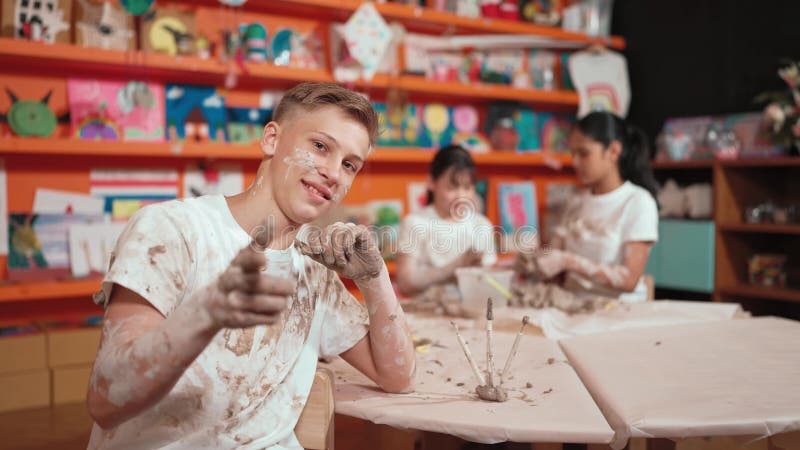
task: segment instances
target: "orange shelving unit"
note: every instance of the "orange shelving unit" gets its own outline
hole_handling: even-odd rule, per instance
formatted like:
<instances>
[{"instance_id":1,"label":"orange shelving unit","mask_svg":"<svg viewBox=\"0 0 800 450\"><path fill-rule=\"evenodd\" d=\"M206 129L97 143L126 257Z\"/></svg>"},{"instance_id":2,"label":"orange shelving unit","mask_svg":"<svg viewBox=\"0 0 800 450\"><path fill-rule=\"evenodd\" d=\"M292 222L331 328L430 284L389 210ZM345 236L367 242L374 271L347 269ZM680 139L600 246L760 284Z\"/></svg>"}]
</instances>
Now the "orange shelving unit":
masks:
<instances>
[{"instance_id":1,"label":"orange shelving unit","mask_svg":"<svg viewBox=\"0 0 800 450\"><path fill-rule=\"evenodd\" d=\"M45 188L88 193L90 170L95 167L152 167L181 169L200 160L222 160L241 164L246 186L254 180L256 167L261 155L257 146L211 142L169 142L163 143L88 141L71 138L66 127L61 124L52 138L18 138L7 133L0 135L0 157L5 161L8 184L8 211L13 212L30 212L36 188ZM135 79L221 86L231 69L238 75L239 85L227 94L237 98L271 88L284 88L303 81L334 81L328 69L309 69L245 63L244 68L220 62L218 58L172 57L164 54L85 48L70 44L47 44L0 37L0 74L24 79L39 77L54 80L72 77ZM521 89L503 85L436 82L413 75L388 76L378 74L372 80L355 82L355 88L380 98L387 90L395 88L406 91L421 101L434 100L449 103L472 103L482 109L491 101L506 100L532 104L537 110L575 111L579 97L572 91ZM577 33L520 22L460 17L449 13L395 3L375 3L376 8L387 20L400 22L411 31L441 34L502 34L533 35L560 43L588 45L597 42L619 49L625 46L624 40L617 37L601 40ZM0 322L7 323L17 320L50 318L73 314L99 313L99 309L89 299L99 287L99 278L73 280L56 280L38 283L0 283ZM401 199L406 203L408 182L425 182L428 164L434 155L430 148L376 148L344 202L359 205L370 200ZM475 155L479 176L488 181L490 200L495 198L498 184L502 182L536 180L540 218L544 211L547 182L573 182L571 157L567 154L541 151L528 153L492 152ZM364 2L360 0L271 0L267 2L247 2L246 11L329 22L344 20ZM487 202L487 216L496 223L500 217L494 200ZM217 6L217 0L177 1L188 5ZM5 278L5 257L0 257L0 278ZM388 262L389 272L394 275L396 263Z\"/></svg>"},{"instance_id":2,"label":"orange shelving unit","mask_svg":"<svg viewBox=\"0 0 800 450\"><path fill-rule=\"evenodd\" d=\"M33 301L55 299L69 297L91 297L93 293L100 289L101 278L88 278L86 279L64 280L58 280L42 282L12 283L0 285L0 303L19 301Z\"/></svg>"}]
</instances>

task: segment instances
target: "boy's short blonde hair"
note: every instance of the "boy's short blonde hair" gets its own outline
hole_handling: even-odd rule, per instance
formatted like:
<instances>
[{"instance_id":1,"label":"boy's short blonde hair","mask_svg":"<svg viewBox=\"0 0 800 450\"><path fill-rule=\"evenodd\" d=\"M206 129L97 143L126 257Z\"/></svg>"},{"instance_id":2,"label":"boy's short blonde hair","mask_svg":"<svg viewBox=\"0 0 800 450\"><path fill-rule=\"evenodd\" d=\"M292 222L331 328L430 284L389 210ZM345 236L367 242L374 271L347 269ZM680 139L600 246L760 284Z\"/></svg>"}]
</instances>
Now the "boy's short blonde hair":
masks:
<instances>
[{"instance_id":1,"label":"boy's short blonde hair","mask_svg":"<svg viewBox=\"0 0 800 450\"><path fill-rule=\"evenodd\" d=\"M286 91L276 108L273 115L273 120L278 123L289 118L296 108L308 112L324 106L335 106L351 118L364 126L369 136L370 148L374 147L378 134L378 117L370 102L364 96L333 83L308 82L297 85Z\"/></svg>"}]
</instances>

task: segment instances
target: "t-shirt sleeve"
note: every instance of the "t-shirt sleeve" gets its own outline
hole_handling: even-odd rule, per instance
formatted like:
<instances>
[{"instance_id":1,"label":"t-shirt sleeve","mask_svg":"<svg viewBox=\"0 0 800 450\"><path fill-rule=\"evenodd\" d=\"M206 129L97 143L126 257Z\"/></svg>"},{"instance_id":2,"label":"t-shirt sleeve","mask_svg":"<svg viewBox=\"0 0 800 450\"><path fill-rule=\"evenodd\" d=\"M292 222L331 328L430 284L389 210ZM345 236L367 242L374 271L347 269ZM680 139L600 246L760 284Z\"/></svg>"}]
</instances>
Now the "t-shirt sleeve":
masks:
<instances>
[{"instance_id":1,"label":"t-shirt sleeve","mask_svg":"<svg viewBox=\"0 0 800 450\"><path fill-rule=\"evenodd\" d=\"M658 211L656 202L650 194L645 191L641 191L636 193L630 200L631 203L625 212L626 215L620 235L622 242L637 241L647 241L656 242L658 239Z\"/></svg>"},{"instance_id":2,"label":"t-shirt sleeve","mask_svg":"<svg viewBox=\"0 0 800 450\"><path fill-rule=\"evenodd\" d=\"M113 285L118 284L138 294L150 303L165 316L169 315L182 300L192 265L190 254L184 237L177 225L173 216L161 205L152 205L139 210L130 220L118 239L110 260L110 267L102 282L102 289L95 297L96 302L106 307L110 298Z\"/></svg>"},{"instance_id":3,"label":"t-shirt sleeve","mask_svg":"<svg viewBox=\"0 0 800 450\"><path fill-rule=\"evenodd\" d=\"M346 288L339 277L334 271L324 269L319 271L321 279L319 284L322 290L320 300L325 301L327 306L322 328L320 344L320 356L327 357L335 356L351 348L367 334L369 327L369 317L365 306L356 299Z\"/></svg>"}]
</instances>

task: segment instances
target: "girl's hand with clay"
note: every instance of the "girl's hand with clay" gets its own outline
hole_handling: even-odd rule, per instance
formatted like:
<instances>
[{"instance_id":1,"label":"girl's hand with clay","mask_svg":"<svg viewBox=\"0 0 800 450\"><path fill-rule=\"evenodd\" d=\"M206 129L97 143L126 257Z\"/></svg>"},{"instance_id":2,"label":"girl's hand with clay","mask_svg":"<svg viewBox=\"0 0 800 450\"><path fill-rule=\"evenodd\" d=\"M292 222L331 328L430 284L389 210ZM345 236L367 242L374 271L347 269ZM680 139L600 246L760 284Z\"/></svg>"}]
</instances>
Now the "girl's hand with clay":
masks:
<instances>
[{"instance_id":1,"label":"girl's hand with clay","mask_svg":"<svg viewBox=\"0 0 800 450\"><path fill-rule=\"evenodd\" d=\"M297 240L296 244L303 254L308 256L344 277L357 281L364 281L377 278L385 266L383 259L369 229L363 225L347 224L339 222L327 226L325 230L313 229L308 236L308 244Z\"/></svg>"},{"instance_id":2,"label":"girl's hand with clay","mask_svg":"<svg viewBox=\"0 0 800 450\"><path fill-rule=\"evenodd\" d=\"M557 249L544 249L532 259L534 271L542 280L549 280L570 268L570 263L574 255L568 252Z\"/></svg>"}]
</instances>

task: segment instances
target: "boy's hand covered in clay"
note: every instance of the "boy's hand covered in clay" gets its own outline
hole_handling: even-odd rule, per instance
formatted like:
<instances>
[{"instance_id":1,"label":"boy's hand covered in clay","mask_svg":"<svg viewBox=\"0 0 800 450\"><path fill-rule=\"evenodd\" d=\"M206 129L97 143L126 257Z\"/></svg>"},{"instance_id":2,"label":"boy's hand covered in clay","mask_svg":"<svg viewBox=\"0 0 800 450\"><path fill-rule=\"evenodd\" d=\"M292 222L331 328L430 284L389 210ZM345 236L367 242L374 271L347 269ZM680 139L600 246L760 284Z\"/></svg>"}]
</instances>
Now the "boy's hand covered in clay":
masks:
<instances>
[{"instance_id":1,"label":"boy's hand covered in clay","mask_svg":"<svg viewBox=\"0 0 800 450\"><path fill-rule=\"evenodd\" d=\"M267 263L265 255L247 247L240 251L217 280L215 294L204 298L205 306L211 320L216 326L224 328L241 328L273 323L278 320L281 312L287 307L287 297L295 293L296 283L288 278L270 275L262 272Z\"/></svg>"},{"instance_id":2,"label":"boy's hand covered in clay","mask_svg":"<svg viewBox=\"0 0 800 450\"><path fill-rule=\"evenodd\" d=\"M324 231L317 228L309 232L307 244L296 240L297 245L301 252L343 276L359 282L378 277L384 266L384 261L369 229L363 225L347 224L337 222L327 227Z\"/></svg>"}]
</instances>

